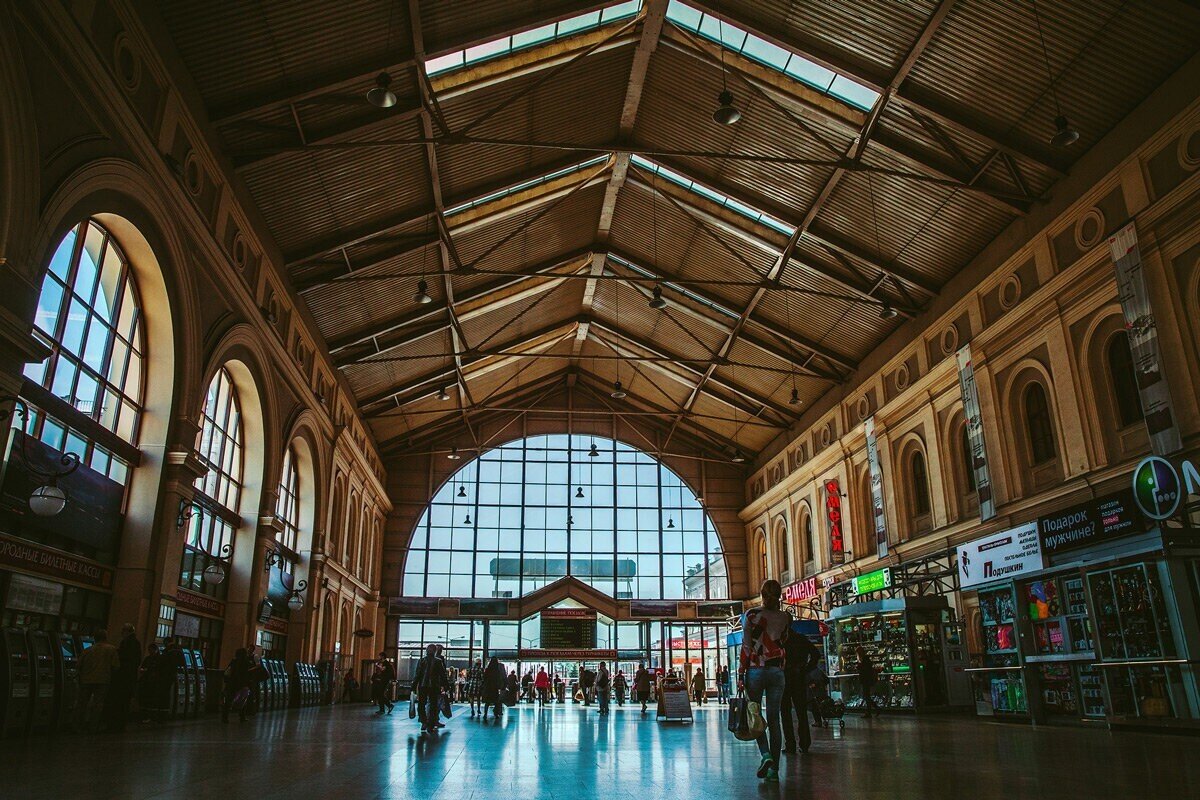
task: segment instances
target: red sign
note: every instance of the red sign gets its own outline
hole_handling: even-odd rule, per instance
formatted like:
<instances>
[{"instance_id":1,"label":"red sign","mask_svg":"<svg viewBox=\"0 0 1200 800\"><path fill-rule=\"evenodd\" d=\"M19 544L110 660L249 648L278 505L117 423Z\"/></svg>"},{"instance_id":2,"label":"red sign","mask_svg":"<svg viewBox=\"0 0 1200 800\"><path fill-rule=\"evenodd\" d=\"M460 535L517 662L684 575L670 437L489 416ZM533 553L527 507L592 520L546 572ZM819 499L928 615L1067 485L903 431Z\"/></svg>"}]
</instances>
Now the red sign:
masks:
<instances>
[{"instance_id":1,"label":"red sign","mask_svg":"<svg viewBox=\"0 0 1200 800\"><path fill-rule=\"evenodd\" d=\"M176 590L176 608L219 618L224 618L225 608L223 603L217 599L180 588Z\"/></svg>"},{"instance_id":2,"label":"red sign","mask_svg":"<svg viewBox=\"0 0 1200 800\"><path fill-rule=\"evenodd\" d=\"M528 649L523 648L518 651L518 657L522 660L535 660L540 659L548 661L575 660L600 660L607 661L616 660L618 652L614 649Z\"/></svg>"},{"instance_id":3,"label":"red sign","mask_svg":"<svg viewBox=\"0 0 1200 800\"><path fill-rule=\"evenodd\" d=\"M548 608L541 611L541 617L545 618L562 619L595 619L598 613L594 610L585 608Z\"/></svg>"},{"instance_id":4,"label":"red sign","mask_svg":"<svg viewBox=\"0 0 1200 800\"><path fill-rule=\"evenodd\" d=\"M837 479L829 479L824 482L826 501L826 512L829 529L832 563L839 564L845 561L845 545L842 527L842 509L840 487Z\"/></svg>"},{"instance_id":5,"label":"red sign","mask_svg":"<svg viewBox=\"0 0 1200 800\"><path fill-rule=\"evenodd\" d=\"M267 631L286 635L288 631L288 621L274 617L270 617L264 624L264 629Z\"/></svg>"},{"instance_id":6,"label":"red sign","mask_svg":"<svg viewBox=\"0 0 1200 800\"><path fill-rule=\"evenodd\" d=\"M113 570L96 562L20 539L0 534L0 564L36 574L51 577L110 591L113 578Z\"/></svg>"},{"instance_id":7,"label":"red sign","mask_svg":"<svg viewBox=\"0 0 1200 800\"><path fill-rule=\"evenodd\" d=\"M806 579L795 582L784 588L783 593L785 602L789 604L797 605L810 600L816 597L818 592L817 587L816 575Z\"/></svg>"},{"instance_id":8,"label":"red sign","mask_svg":"<svg viewBox=\"0 0 1200 800\"><path fill-rule=\"evenodd\" d=\"M670 640L670 648L673 650L682 650L686 649L693 650L699 650L709 647L707 640L686 640L682 638L674 638Z\"/></svg>"}]
</instances>

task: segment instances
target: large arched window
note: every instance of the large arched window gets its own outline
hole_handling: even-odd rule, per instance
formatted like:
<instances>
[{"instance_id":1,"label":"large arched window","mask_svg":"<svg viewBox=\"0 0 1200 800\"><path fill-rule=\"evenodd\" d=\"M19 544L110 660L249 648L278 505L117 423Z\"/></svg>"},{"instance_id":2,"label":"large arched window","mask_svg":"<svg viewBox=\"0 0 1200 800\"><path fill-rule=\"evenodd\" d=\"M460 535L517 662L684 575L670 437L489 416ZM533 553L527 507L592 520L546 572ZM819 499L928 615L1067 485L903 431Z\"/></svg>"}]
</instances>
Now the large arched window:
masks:
<instances>
[{"instance_id":1,"label":"large arched window","mask_svg":"<svg viewBox=\"0 0 1200 800\"><path fill-rule=\"evenodd\" d=\"M912 503L912 511L915 516L922 516L930 513L930 505L929 486L926 465L924 455L919 450L915 450L910 457L909 466L910 488Z\"/></svg>"},{"instance_id":2,"label":"large arched window","mask_svg":"<svg viewBox=\"0 0 1200 800\"><path fill-rule=\"evenodd\" d=\"M1029 440L1029 451L1032 465L1037 466L1053 460L1057 454L1049 408L1045 390L1040 382L1032 381L1025 390L1023 405L1025 414L1026 429Z\"/></svg>"},{"instance_id":3,"label":"large arched window","mask_svg":"<svg viewBox=\"0 0 1200 800\"><path fill-rule=\"evenodd\" d=\"M275 513L280 522L280 529L276 534L277 541L294 554L298 550L300 518L299 487L299 476L292 450L290 446L286 451L282 468Z\"/></svg>"},{"instance_id":4,"label":"large arched window","mask_svg":"<svg viewBox=\"0 0 1200 800\"><path fill-rule=\"evenodd\" d=\"M776 562L779 580L786 582L792 579L792 563L791 544L786 525L782 519L776 523L776 530L774 538L774 547L776 554Z\"/></svg>"},{"instance_id":5,"label":"large arched window","mask_svg":"<svg viewBox=\"0 0 1200 800\"><path fill-rule=\"evenodd\" d=\"M1127 334L1122 331L1113 336L1108 345L1106 356L1109 368L1109 374L1119 419L1122 428L1142 421L1144 417L1132 355Z\"/></svg>"},{"instance_id":6,"label":"large arched window","mask_svg":"<svg viewBox=\"0 0 1200 800\"><path fill-rule=\"evenodd\" d=\"M806 510L803 515L802 528L803 542L804 550L803 557L805 561L813 561L815 558L815 551L813 533L812 515Z\"/></svg>"},{"instance_id":7,"label":"large arched window","mask_svg":"<svg viewBox=\"0 0 1200 800\"><path fill-rule=\"evenodd\" d=\"M485 452L463 467L438 491L415 529L404 572L405 595L485 597L518 597L569 574L617 598L724 598L728 593L722 550L714 525L699 500L673 471L637 448L598 437L551 435L522 439Z\"/></svg>"},{"instance_id":8,"label":"large arched window","mask_svg":"<svg viewBox=\"0 0 1200 800\"><path fill-rule=\"evenodd\" d=\"M33 407L24 427L25 433L62 452L73 452L92 468L123 484L136 454L144 393L144 334L138 294L128 259L106 228L91 219L69 230L53 255L41 289L35 320L35 332L51 349L49 359L26 367L25 376L42 389L25 392Z\"/></svg>"},{"instance_id":9,"label":"large arched window","mask_svg":"<svg viewBox=\"0 0 1200 800\"><path fill-rule=\"evenodd\" d=\"M213 376L207 391L203 410L198 455L207 472L195 482L195 501L202 511L191 518L186 537L180 582L182 587L224 598L229 582L213 583L202 579L205 568L216 559L231 560L235 533L241 521L239 512L243 479L243 436L240 407L236 389L229 371L223 367Z\"/></svg>"}]
</instances>

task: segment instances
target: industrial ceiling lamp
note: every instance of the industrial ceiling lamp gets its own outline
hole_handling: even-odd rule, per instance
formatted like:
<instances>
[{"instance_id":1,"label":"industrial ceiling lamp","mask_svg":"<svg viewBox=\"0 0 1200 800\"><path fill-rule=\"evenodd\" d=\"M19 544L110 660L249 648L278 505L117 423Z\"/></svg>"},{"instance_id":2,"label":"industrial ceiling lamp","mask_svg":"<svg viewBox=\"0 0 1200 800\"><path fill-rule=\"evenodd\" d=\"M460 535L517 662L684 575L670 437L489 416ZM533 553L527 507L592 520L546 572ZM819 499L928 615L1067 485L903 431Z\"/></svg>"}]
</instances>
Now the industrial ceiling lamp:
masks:
<instances>
[{"instance_id":1,"label":"industrial ceiling lamp","mask_svg":"<svg viewBox=\"0 0 1200 800\"><path fill-rule=\"evenodd\" d=\"M658 310L666 309L667 304L663 296L663 292L661 286L656 285L653 290L653 294L652 299L648 302L649 307Z\"/></svg>"},{"instance_id":2,"label":"industrial ceiling lamp","mask_svg":"<svg viewBox=\"0 0 1200 800\"><path fill-rule=\"evenodd\" d=\"M447 456L448 460L456 461L460 459L461 457L456 446L455 445Z\"/></svg>"},{"instance_id":3,"label":"industrial ceiling lamp","mask_svg":"<svg viewBox=\"0 0 1200 800\"><path fill-rule=\"evenodd\" d=\"M471 525L472 523L471 517L469 512L467 512L464 519L463 524L466 525Z\"/></svg>"},{"instance_id":4,"label":"industrial ceiling lamp","mask_svg":"<svg viewBox=\"0 0 1200 800\"><path fill-rule=\"evenodd\" d=\"M392 81L390 74L385 71L379 74L375 80L376 85L366 93L367 98L370 103L378 108L390 108L396 105L397 101L397 97L389 88Z\"/></svg>"},{"instance_id":5,"label":"industrial ceiling lamp","mask_svg":"<svg viewBox=\"0 0 1200 800\"><path fill-rule=\"evenodd\" d=\"M727 88L727 75L724 58L723 21L718 16L719 34L721 40L718 44L721 62L722 84L722 90L718 96L718 108L713 112L712 119L718 124L727 126L737 123L741 118L741 112L733 105L734 101L733 95Z\"/></svg>"},{"instance_id":6,"label":"industrial ceiling lamp","mask_svg":"<svg viewBox=\"0 0 1200 800\"><path fill-rule=\"evenodd\" d=\"M879 312L879 317L882 319L892 319L898 316L897 310L888 303L885 302L882 306Z\"/></svg>"},{"instance_id":7,"label":"industrial ceiling lamp","mask_svg":"<svg viewBox=\"0 0 1200 800\"><path fill-rule=\"evenodd\" d=\"M590 447L589 451L587 455L591 458L596 458L600 456L599 451L598 453L597 445L593 442Z\"/></svg>"},{"instance_id":8,"label":"industrial ceiling lamp","mask_svg":"<svg viewBox=\"0 0 1200 800\"><path fill-rule=\"evenodd\" d=\"M577 487L577 491L574 496L577 499L582 499L585 497L582 486Z\"/></svg>"},{"instance_id":9,"label":"industrial ceiling lamp","mask_svg":"<svg viewBox=\"0 0 1200 800\"><path fill-rule=\"evenodd\" d=\"M674 520L673 522L673 517L669 518L667 528L670 529L674 529L675 527Z\"/></svg>"},{"instance_id":10,"label":"industrial ceiling lamp","mask_svg":"<svg viewBox=\"0 0 1200 800\"><path fill-rule=\"evenodd\" d=\"M1066 148L1076 143L1080 137L1080 132L1071 125L1067 117L1063 112L1060 103L1051 66L1049 61L1047 48L1035 0L1031 0L1037 31L1045 65L1051 94L1054 102L1056 115L1054 122L1056 130L1050 140L1051 145L1058 148Z\"/></svg>"},{"instance_id":11,"label":"industrial ceiling lamp","mask_svg":"<svg viewBox=\"0 0 1200 800\"><path fill-rule=\"evenodd\" d=\"M614 382L614 388L609 396L615 399L624 399L627 395L623 388L621 381L619 379Z\"/></svg>"},{"instance_id":12,"label":"industrial ceiling lamp","mask_svg":"<svg viewBox=\"0 0 1200 800\"><path fill-rule=\"evenodd\" d=\"M445 387L440 387L437 394L437 399L440 401L446 401L450 400L450 396L447 391Z\"/></svg>"},{"instance_id":13,"label":"industrial ceiling lamp","mask_svg":"<svg viewBox=\"0 0 1200 800\"><path fill-rule=\"evenodd\" d=\"M789 402L790 405L800 405L800 400L798 390L795 386L793 386L790 397Z\"/></svg>"},{"instance_id":14,"label":"industrial ceiling lamp","mask_svg":"<svg viewBox=\"0 0 1200 800\"><path fill-rule=\"evenodd\" d=\"M417 284L417 291L414 297L415 302L419 304L430 304L433 300L428 291L429 287L427 281L422 277Z\"/></svg>"},{"instance_id":15,"label":"industrial ceiling lamp","mask_svg":"<svg viewBox=\"0 0 1200 800\"><path fill-rule=\"evenodd\" d=\"M731 462L736 464L740 464L745 462L745 457L743 453L739 450L734 451L733 455L731 458Z\"/></svg>"},{"instance_id":16,"label":"industrial ceiling lamp","mask_svg":"<svg viewBox=\"0 0 1200 800\"><path fill-rule=\"evenodd\" d=\"M467 496L464 485L460 485L458 489L457 497L462 498L466 498Z\"/></svg>"}]
</instances>

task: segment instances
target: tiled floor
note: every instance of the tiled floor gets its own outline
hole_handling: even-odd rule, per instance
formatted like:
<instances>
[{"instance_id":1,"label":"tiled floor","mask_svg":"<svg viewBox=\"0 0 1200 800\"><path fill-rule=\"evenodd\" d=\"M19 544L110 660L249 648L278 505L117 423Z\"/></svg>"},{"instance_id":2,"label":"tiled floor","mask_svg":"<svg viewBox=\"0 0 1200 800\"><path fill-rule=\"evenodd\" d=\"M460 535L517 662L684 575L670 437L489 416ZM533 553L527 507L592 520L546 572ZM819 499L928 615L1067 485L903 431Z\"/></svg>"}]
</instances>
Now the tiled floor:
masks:
<instances>
[{"instance_id":1,"label":"tiled floor","mask_svg":"<svg viewBox=\"0 0 1200 800\"><path fill-rule=\"evenodd\" d=\"M460 710L438 737L423 738L401 704L391 717L375 718L366 705L267 714L242 725L209 720L156 727L134 727L119 737L72 737L0 741L0 799L105 798L269 799L414 798L418 800L471 800L557 798L624 800L747 798L876 798L892 800L911 798L1040 798L1193 798L1200 783L1200 743L1197 738L1073 728L1038 728L989 723L970 718L894 717L868 721L850 717L844 732L816 730L811 754L787 760L780 785L760 784L752 775L759 759L754 744L737 742L726 732L720 707L698 709L695 725L661 724L628 708L615 710L608 720L580 707L517 708L500 723L482 723Z\"/></svg>"}]
</instances>

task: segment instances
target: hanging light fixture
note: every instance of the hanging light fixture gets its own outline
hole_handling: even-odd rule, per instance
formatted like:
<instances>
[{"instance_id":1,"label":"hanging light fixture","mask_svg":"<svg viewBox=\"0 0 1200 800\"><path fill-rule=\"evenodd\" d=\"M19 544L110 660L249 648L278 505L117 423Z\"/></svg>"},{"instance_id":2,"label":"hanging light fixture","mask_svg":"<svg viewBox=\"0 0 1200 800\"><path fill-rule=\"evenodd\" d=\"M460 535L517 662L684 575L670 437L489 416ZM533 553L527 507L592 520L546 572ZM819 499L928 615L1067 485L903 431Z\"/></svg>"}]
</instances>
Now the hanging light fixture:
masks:
<instances>
[{"instance_id":1,"label":"hanging light fixture","mask_svg":"<svg viewBox=\"0 0 1200 800\"><path fill-rule=\"evenodd\" d=\"M667 528L670 529L674 529L675 527L674 521L672 516L670 519L669 517Z\"/></svg>"},{"instance_id":2,"label":"hanging light fixture","mask_svg":"<svg viewBox=\"0 0 1200 800\"><path fill-rule=\"evenodd\" d=\"M451 450L447 457L449 460L456 461L460 459L461 457L456 446L451 448Z\"/></svg>"},{"instance_id":3,"label":"hanging light fixture","mask_svg":"<svg viewBox=\"0 0 1200 800\"><path fill-rule=\"evenodd\" d=\"M663 292L661 286L656 285L653 290L653 295L648 304L650 308L660 310L665 309L667 304L663 296Z\"/></svg>"},{"instance_id":4,"label":"hanging light fixture","mask_svg":"<svg viewBox=\"0 0 1200 800\"><path fill-rule=\"evenodd\" d=\"M627 396L620 380L615 380L613 390L610 394L610 397L617 399L622 399Z\"/></svg>"},{"instance_id":5,"label":"hanging light fixture","mask_svg":"<svg viewBox=\"0 0 1200 800\"><path fill-rule=\"evenodd\" d=\"M30 477L43 482L29 494L28 503L31 513L41 517L53 517L64 509L68 499L68 493L57 484L59 480L74 472L80 466L80 458L74 453L64 453L58 459L58 463L62 465L62 470L43 470L33 464L26 451L29 435L24 433L25 423L28 419L28 409L23 400L13 395L0 396L0 403L13 403L12 409L0 409L0 424L6 421L15 414L21 421L20 427L23 433L21 449L14 451Z\"/></svg>"},{"instance_id":6,"label":"hanging light fixture","mask_svg":"<svg viewBox=\"0 0 1200 800\"><path fill-rule=\"evenodd\" d=\"M727 126L737 123L741 117L741 112L733 105L734 101L733 95L727 88L727 75L724 56L725 46L723 36L723 22L718 15L719 36L721 40L718 44L721 63L722 83L722 90L718 96L718 108L712 113L712 119L718 124Z\"/></svg>"},{"instance_id":7,"label":"hanging light fixture","mask_svg":"<svg viewBox=\"0 0 1200 800\"><path fill-rule=\"evenodd\" d=\"M428 282L422 277L417 284L417 291L414 297L414 301L419 304L427 304L431 303L433 299L428 292Z\"/></svg>"},{"instance_id":8,"label":"hanging light fixture","mask_svg":"<svg viewBox=\"0 0 1200 800\"><path fill-rule=\"evenodd\" d=\"M472 523L471 517L469 512L467 512L464 519L463 524L466 525L471 525Z\"/></svg>"},{"instance_id":9,"label":"hanging light fixture","mask_svg":"<svg viewBox=\"0 0 1200 800\"><path fill-rule=\"evenodd\" d=\"M743 453L739 450L735 450L731 458L731 462L736 464L740 464L745 462L745 457Z\"/></svg>"},{"instance_id":10,"label":"hanging light fixture","mask_svg":"<svg viewBox=\"0 0 1200 800\"><path fill-rule=\"evenodd\" d=\"M879 317L882 319L892 319L898 316L897 310L888 303L885 302L882 306L879 312Z\"/></svg>"},{"instance_id":11,"label":"hanging light fixture","mask_svg":"<svg viewBox=\"0 0 1200 800\"><path fill-rule=\"evenodd\" d=\"M567 524L568 526L572 526L574 524L573 515L568 515Z\"/></svg>"},{"instance_id":12,"label":"hanging light fixture","mask_svg":"<svg viewBox=\"0 0 1200 800\"><path fill-rule=\"evenodd\" d=\"M439 401L446 401L450 400L450 396L447 391L445 387L440 387L436 396Z\"/></svg>"},{"instance_id":13,"label":"hanging light fixture","mask_svg":"<svg viewBox=\"0 0 1200 800\"><path fill-rule=\"evenodd\" d=\"M800 405L800 400L798 390L795 386L793 386L790 397L789 402L790 405Z\"/></svg>"},{"instance_id":14,"label":"hanging light fixture","mask_svg":"<svg viewBox=\"0 0 1200 800\"><path fill-rule=\"evenodd\" d=\"M457 493L457 497L462 498L466 498L467 496L464 485L460 485Z\"/></svg>"},{"instance_id":15,"label":"hanging light fixture","mask_svg":"<svg viewBox=\"0 0 1200 800\"><path fill-rule=\"evenodd\" d=\"M1056 115L1054 122L1056 129L1049 142L1053 147L1066 148L1076 143L1080 137L1080 132L1070 124L1069 120L1062 110L1056 88L1045 39L1040 20L1040 16L1037 9L1036 0L1032 0L1032 5L1037 31L1045 65L1051 94L1054 102Z\"/></svg>"},{"instance_id":16,"label":"hanging light fixture","mask_svg":"<svg viewBox=\"0 0 1200 800\"><path fill-rule=\"evenodd\" d=\"M596 458L600 455L597 448L597 445L593 442L590 447L589 451L587 455L591 458Z\"/></svg>"},{"instance_id":17,"label":"hanging light fixture","mask_svg":"<svg viewBox=\"0 0 1200 800\"><path fill-rule=\"evenodd\" d=\"M574 496L578 499L582 499L585 497L582 486L579 486L575 495Z\"/></svg>"},{"instance_id":18,"label":"hanging light fixture","mask_svg":"<svg viewBox=\"0 0 1200 800\"><path fill-rule=\"evenodd\" d=\"M367 98L370 103L378 108L392 108L397 102L397 97L390 89L392 79L389 73L385 71L376 76L375 86L367 92Z\"/></svg>"}]
</instances>

